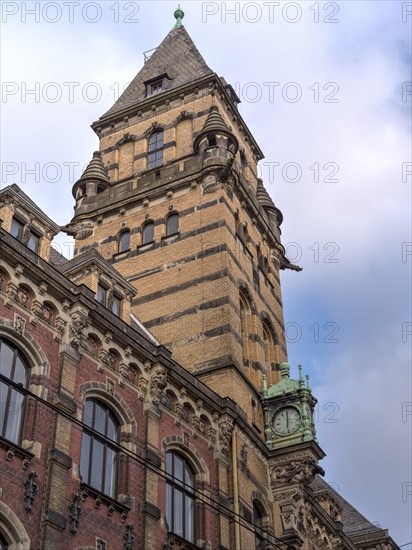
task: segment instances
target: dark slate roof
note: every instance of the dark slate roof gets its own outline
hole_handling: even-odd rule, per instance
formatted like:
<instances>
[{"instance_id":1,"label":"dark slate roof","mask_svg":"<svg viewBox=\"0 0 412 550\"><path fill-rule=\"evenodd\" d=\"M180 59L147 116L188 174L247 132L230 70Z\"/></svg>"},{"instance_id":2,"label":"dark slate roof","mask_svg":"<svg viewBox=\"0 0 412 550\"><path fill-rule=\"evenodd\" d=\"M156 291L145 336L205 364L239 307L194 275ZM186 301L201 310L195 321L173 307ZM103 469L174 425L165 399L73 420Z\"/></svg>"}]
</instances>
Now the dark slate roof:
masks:
<instances>
[{"instance_id":1,"label":"dark slate roof","mask_svg":"<svg viewBox=\"0 0 412 550\"><path fill-rule=\"evenodd\" d=\"M67 258L61 254L52 246L50 250L49 263L55 268L59 270L66 264L70 261Z\"/></svg>"},{"instance_id":2,"label":"dark slate roof","mask_svg":"<svg viewBox=\"0 0 412 550\"><path fill-rule=\"evenodd\" d=\"M348 537L360 534L369 533L375 531L381 531L381 528L373 524L348 502L324 480L317 475L310 486L315 495L322 492L327 492L338 504L342 509L342 518L343 530Z\"/></svg>"},{"instance_id":3,"label":"dark slate roof","mask_svg":"<svg viewBox=\"0 0 412 550\"><path fill-rule=\"evenodd\" d=\"M145 82L167 74L167 90L171 90L210 74L214 72L209 68L184 27L171 30L160 45L145 64L117 101L101 118L106 117L133 106L146 99L146 91Z\"/></svg>"}]
</instances>

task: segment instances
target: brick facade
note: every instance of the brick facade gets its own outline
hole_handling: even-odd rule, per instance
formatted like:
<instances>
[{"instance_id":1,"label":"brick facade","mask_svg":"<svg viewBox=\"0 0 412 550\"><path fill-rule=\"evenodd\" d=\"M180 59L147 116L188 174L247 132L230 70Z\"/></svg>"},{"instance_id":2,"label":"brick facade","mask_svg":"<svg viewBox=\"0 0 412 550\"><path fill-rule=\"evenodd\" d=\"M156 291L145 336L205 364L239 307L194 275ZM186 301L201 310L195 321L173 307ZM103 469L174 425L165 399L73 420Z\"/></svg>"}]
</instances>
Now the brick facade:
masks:
<instances>
[{"instance_id":1,"label":"brick facade","mask_svg":"<svg viewBox=\"0 0 412 550\"><path fill-rule=\"evenodd\" d=\"M68 262L49 247L59 228L15 185L0 191L0 343L19 353L27 365L27 386L17 386L2 369L0 382L24 396L24 406L12 409L8 397L2 405L9 418L21 419L23 431L11 440L0 436L0 534L9 548L52 550L62 548L77 550L96 549L155 550L159 549L264 550L271 548L313 550L398 548L385 531L368 524L374 537L362 536L355 541L344 528L345 504L318 475L324 454L313 436L299 439L280 449L267 446L268 419L261 408L265 389L282 383L279 365L287 360L279 269L290 268L280 240L282 216L255 175L262 153L238 112L234 91L208 68L182 26L172 31L132 83L131 88L93 127L100 138L100 150L74 187L75 217L64 229L76 238L75 258ZM23 239L10 236L12 221L16 217L41 239L38 250L30 251ZM150 135L163 131L162 165L148 171ZM145 83L160 77L158 66L166 67L167 87L151 98L145 91ZM181 461L193 485L185 485L170 476L171 453ZM105 431L111 418L117 435L103 436L96 411L88 418L89 407L105 411ZM143 229L146 223L154 223L154 239L143 244ZM166 234L169 215L179 214L178 231ZM178 54L186 73L167 75ZM175 519L182 493L186 499L184 519ZM128 249L119 251L119 237L128 231ZM114 296L121 304L119 312L113 309ZM105 299L99 299L99 287L104 287ZM99 473L101 484L88 478Z\"/></svg>"}]
</instances>

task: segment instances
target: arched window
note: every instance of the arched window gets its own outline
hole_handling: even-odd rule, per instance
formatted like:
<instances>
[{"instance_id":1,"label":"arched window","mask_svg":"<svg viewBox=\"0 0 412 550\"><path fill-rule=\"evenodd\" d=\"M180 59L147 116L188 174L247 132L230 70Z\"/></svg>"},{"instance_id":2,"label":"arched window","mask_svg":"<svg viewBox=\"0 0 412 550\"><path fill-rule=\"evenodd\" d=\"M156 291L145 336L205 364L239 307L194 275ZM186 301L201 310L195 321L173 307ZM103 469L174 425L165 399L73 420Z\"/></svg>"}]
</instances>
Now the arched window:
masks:
<instances>
[{"instance_id":1,"label":"arched window","mask_svg":"<svg viewBox=\"0 0 412 550\"><path fill-rule=\"evenodd\" d=\"M113 498L116 494L118 452L115 445L112 445L104 439L107 438L117 444L118 440L119 425L115 417L108 407L100 401L93 399L87 399L85 405L83 420L84 424L99 433L94 434L85 427L82 435L80 471L83 481L95 489ZM100 438L98 434L100 434L104 437Z\"/></svg>"},{"instance_id":2,"label":"arched window","mask_svg":"<svg viewBox=\"0 0 412 550\"><path fill-rule=\"evenodd\" d=\"M163 166L163 144L164 146L163 137L163 131L158 131L151 135L148 141L148 170L158 167Z\"/></svg>"},{"instance_id":3,"label":"arched window","mask_svg":"<svg viewBox=\"0 0 412 550\"><path fill-rule=\"evenodd\" d=\"M8 550L9 546L9 544L6 539L0 531L0 550Z\"/></svg>"},{"instance_id":4,"label":"arched window","mask_svg":"<svg viewBox=\"0 0 412 550\"><path fill-rule=\"evenodd\" d=\"M167 476L166 493L166 518L168 530L188 541L195 542L195 496L193 491L194 487L194 474L192 469L188 462L185 458L173 451L166 452L166 472Z\"/></svg>"},{"instance_id":5,"label":"arched window","mask_svg":"<svg viewBox=\"0 0 412 550\"><path fill-rule=\"evenodd\" d=\"M176 213L172 213L174 214L169 215L166 222L166 234L167 236L172 235L178 233L179 229L179 215Z\"/></svg>"},{"instance_id":6,"label":"arched window","mask_svg":"<svg viewBox=\"0 0 412 550\"><path fill-rule=\"evenodd\" d=\"M125 230L120 233L118 241L118 251L119 253L124 252L130 249L130 232L129 230Z\"/></svg>"},{"instance_id":7,"label":"arched window","mask_svg":"<svg viewBox=\"0 0 412 550\"><path fill-rule=\"evenodd\" d=\"M251 331L251 308L249 300L243 292L240 292L240 314L241 334L241 338L243 354L243 360L246 367L248 364L248 360L250 356L250 349L251 343L249 340L249 335Z\"/></svg>"},{"instance_id":8,"label":"arched window","mask_svg":"<svg viewBox=\"0 0 412 550\"><path fill-rule=\"evenodd\" d=\"M272 329L267 321L263 321L262 325L263 331L263 338L265 359L265 363L267 367L274 369L276 363L278 363L277 348L277 340L275 335Z\"/></svg>"},{"instance_id":9,"label":"arched window","mask_svg":"<svg viewBox=\"0 0 412 550\"><path fill-rule=\"evenodd\" d=\"M142 231L142 245L150 243L154 241L154 222L148 222L143 226Z\"/></svg>"},{"instance_id":10,"label":"arched window","mask_svg":"<svg viewBox=\"0 0 412 550\"><path fill-rule=\"evenodd\" d=\"M253 520L255 535L255 544L256 550L260 550L263 548L263 544L265 539L264 534L262 530L264 526L263 523L265 515L265 512L262 505L256 499L253 503Z\"/></svg>"},{"instance_id":11,"label":"arched window","mask_svg":"<svg viewBox=\"0 0 412 550\"><path fill-rule=\"evenodd\" d=\"M19 444L21 437L21 432L25 395L25 391L27 384L28 365L18 348L6 340L0 338L0 373L6 380L0 380L0 436L14 443ZM13 387L11 382L18 385L18 388Z\"/></svg>"}]
</instances>

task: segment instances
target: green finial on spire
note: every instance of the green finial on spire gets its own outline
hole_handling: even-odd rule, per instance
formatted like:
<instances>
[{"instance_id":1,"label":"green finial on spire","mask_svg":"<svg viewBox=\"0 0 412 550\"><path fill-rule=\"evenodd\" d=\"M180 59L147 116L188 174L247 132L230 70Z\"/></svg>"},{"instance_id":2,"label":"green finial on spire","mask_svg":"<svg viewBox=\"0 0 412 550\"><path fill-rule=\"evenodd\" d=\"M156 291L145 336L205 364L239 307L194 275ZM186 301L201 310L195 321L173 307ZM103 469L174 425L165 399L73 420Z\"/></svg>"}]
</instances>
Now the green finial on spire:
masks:
<instances>
[{"instance_id":1,"label":"green finial on spire","mask_svg":"<svg viewBox=\"0 0 412 550\"><path fill-rule=\"evenodd\" d=\"M174 27L174 29L177 29L183 26L183 25L182 21L184 17L184 13L181 9L179 4L177 9L174 13L174 17L176 18L176 23Z\"/></svg>"},{"instance_id":2,"label":"green finial on spire","mask_svg":"<svg viewBox=\"0 0 412 550\"><path fill-rule=\"evenodd\" d=\"M304 387L304 381L302 373L302 365L298 365L299 373L299 387Z\"/></svg>"},{"instance_id":3,"label":"green finial on spire","mask_svg":"<svg viewBox=\"0 0 412 550\"><path fill-rule=\"evenodd\" d=\"M308 373L306 376L306 386L309 391L311 389L310 384L310 379Z\"/></svg>"}]
</instances>

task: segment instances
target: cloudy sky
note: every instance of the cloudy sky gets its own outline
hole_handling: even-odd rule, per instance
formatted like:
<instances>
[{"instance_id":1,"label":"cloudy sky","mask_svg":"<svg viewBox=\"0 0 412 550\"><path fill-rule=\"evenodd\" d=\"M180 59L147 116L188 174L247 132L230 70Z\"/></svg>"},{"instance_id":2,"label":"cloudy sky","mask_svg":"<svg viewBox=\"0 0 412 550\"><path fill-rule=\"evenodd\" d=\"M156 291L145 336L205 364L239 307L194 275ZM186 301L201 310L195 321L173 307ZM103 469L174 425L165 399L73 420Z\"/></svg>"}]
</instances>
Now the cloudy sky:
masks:
<instances>
[{"instance_id":1,"label":"cloudy sky","mask_svg":"<svg viewBox=\"0 0 412 550\"><path fill-rule=\"evenodd\" d=\"M412 541L410 522L412 497L411 444L412 419L411 372L411 226L411 113L412 99L411 46L412 2L360 1L333 2L184 2L185 25L210 67L226 78L235 88L242 101L240 110L266 156L260 167L262 177L276 204L284 212L283 239L289 259L304 268L301 273L283 272L282 279L290 363L296 375L298 363L311 375L314 392L319 400L317 423L320 444L328 456L323 462L327 480L372 521L388 529L400 546ZM69 221L73 212L71 188L99 144L89 125L106 111L143 64L143 52L156 47L174 24L172 2L80 2L2 2L1 89L1 154L2 186L17 182L45 212L62 225ZM57 241L67 256L73 248L66 236Z\"/></svg>"}]
</instances>

